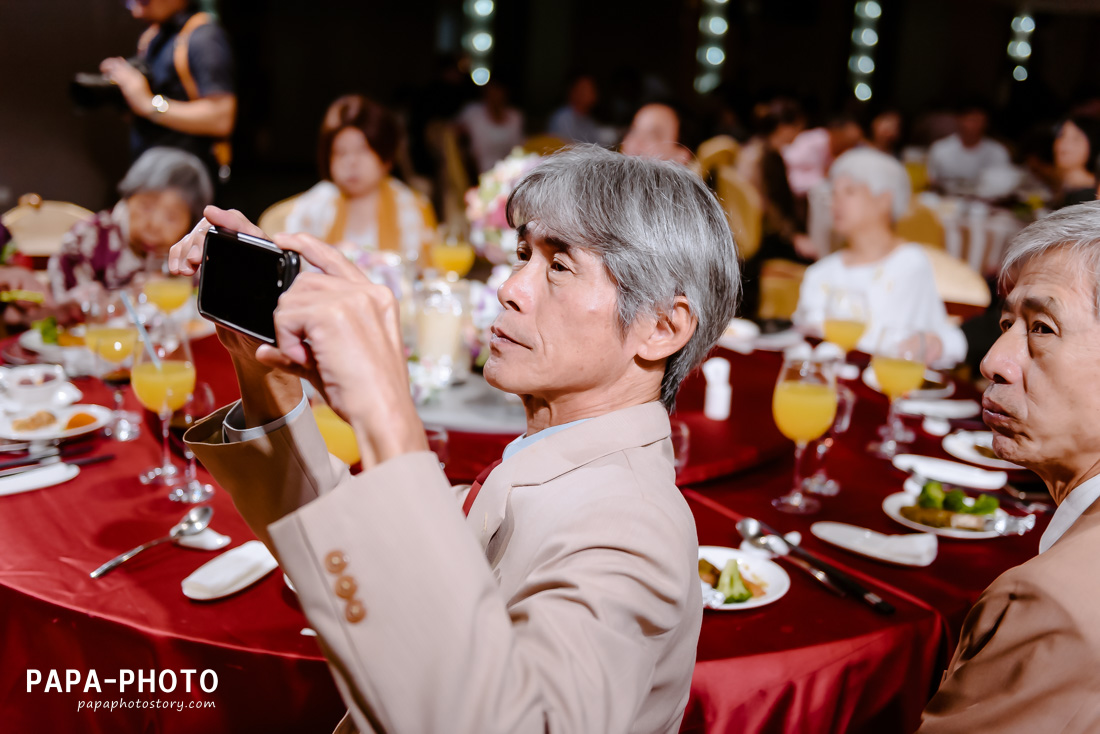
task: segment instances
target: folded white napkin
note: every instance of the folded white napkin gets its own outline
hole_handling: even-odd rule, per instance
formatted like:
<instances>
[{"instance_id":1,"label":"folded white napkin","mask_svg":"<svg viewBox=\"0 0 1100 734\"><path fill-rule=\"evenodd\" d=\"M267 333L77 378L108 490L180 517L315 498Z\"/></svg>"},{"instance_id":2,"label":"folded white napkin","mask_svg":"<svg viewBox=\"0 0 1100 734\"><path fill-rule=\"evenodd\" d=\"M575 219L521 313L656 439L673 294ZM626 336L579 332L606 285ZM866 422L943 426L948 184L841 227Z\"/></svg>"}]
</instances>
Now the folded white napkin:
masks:
<instances>
[{"instance_id":1,"label":"folded white napkin","mask_svg":"<svg viewBox=\"0 0 1100 734\"><path fill-rule=\"evenodd\" d=\"M888 535L864 528L843 523L829 522L816 522L811 527L811 532L817 537L825 541L854 552L894 563L917 566L927 566L935 560L938 550L938 542L936 536L930 533L919 533Z\"/></svg>"},{"instance_id":2,"label":"folded white napkin","mask_svg":"<svg viewBox=\"0 0 1100 734\"><path fill-rule=\"evenodd\" d=\"M71 480L79 474L80 470L78 466L62 463L53 463L12 476L0 478L0 496L19 493L52 486Z\"/></svg>"},{"instance_id":3,"label":"folded white napkin","mask_svg":"<svg viewBox=\"0 0 1100 734\"><path fill-rule=\"evenodd\" d=\"M220 555L198 569L181 582L183 593L190 598L200 600L214 599L234 593L259 580L276 568L278 564L272 555L260 541L253 540Z\"/></svg>"},{"instance_id":4,"label":"folded white napkin","mask_svg":"<svg viewBox=\"0 0 1100 734\"><path fill-rule=\"evenodd\" d=\"M226 546L231 542L231 538L208 527L198 533L193 535L180 537L176 542L182 546L202 550L216 550Z\"/></svg>"}]
</instances>

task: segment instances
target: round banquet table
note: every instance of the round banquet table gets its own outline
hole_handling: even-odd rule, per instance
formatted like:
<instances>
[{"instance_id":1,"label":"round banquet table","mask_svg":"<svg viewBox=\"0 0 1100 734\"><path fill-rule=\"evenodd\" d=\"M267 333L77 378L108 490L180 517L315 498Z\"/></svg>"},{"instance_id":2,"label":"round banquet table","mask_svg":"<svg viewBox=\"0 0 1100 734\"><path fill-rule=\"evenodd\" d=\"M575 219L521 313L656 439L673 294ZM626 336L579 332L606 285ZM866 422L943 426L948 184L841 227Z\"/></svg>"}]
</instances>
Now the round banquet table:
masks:
<instances>
[{"instance_id":1,"label":"round banquet table","mask_svg":"<svg viewBox=\"0 0 1100 734\"><path fill-rule=\"evenodd\" d=\"M71 482L42 490L0 497L0 632L4 654L0 670L0 716L4 731L156 732L330 731L345 711L315 638L300 633L309 623L278 571L233 596L210 602L191 602L180 591L180 581L216 554L167 544L150 550L97 581L87 574L108 558L164 533L186 510L166 498L166 490L141 486L136 475L158 457L157 439L149 433L126 445L99 439L91 455L114 453L116 460L87 467ZM829 547L808 533L816 520L844 521L885 532L905 532L881 512L881 498L900 489L904 475L862 450L885 415L886 399L859 384L852 385L859 398L851 429L839 438L826 459L828 471L842 483L840 496L825 499L822 513L808 517L783 516L768 503L790 484L792 449L771 422L771 390L781 359L771 353L723 353L733 364L733 410L729 420L717 422L702 417L702 379L692 375L682 389L677 416L691 428L690 457L679 479L695 517L701 544L739 546L736 519L750 514L784 531L802 530L804 546L853 574L897 607L895 615L882 616L850 598L836 598L796 568L788 567L792 589L778 602L754 610L705 613L684 732L899 732L913 730L955 643L966 611L995 576L1035 554L1042 526L1028 536L981 541L940 541L938 559L926 569L891 566ZM447 472L456 481L469 480L498 456L511 435L450 432ZM215 337L193 343L199 379L211 383L220 404L239 396L228 358ZM138 692L136 681L124 692L102 681L125 671L159 671L176 670L180 683L174 692ZM232 538L231 548L254 538L223 490L216 491L212 527ZM183 670L214 670L219 680L215 691L182 691ZM109 394L96 380L78 380L86 402L109 404ZM921 435L913 451L943 457L937 440ZM92 669L101 681L102 692L82 691ZM63 691L45 690L50 670L58 671ZM28 669L41 671L42 681L28 693ZM80 681L65 691L65 670L79 671ZM77 711L97 701L116 710ZM128 408L138 408L128 390Z\"/></svg>"}]
</instances>

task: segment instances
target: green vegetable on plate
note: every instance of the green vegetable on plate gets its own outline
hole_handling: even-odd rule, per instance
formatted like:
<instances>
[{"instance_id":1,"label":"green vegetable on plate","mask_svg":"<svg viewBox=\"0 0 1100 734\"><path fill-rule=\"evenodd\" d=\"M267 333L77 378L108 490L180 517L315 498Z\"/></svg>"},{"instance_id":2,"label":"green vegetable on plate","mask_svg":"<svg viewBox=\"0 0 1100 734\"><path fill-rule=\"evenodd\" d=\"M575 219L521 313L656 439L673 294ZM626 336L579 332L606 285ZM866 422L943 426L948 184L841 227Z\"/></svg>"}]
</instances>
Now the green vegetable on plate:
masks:
<instances>
[{"instance_id":1,"label":"green vegetable on plate","mask_svg":"<svg viewBox=\"0 0 1100 734\"><path fill-rule=\"evenodd\" d=\"M752 598L753 594L745 585L741 577L737 560L732 558L727 563L721 573L716 589L723 595L726 604L744 602Z\"/></svg>"}]
</instances>

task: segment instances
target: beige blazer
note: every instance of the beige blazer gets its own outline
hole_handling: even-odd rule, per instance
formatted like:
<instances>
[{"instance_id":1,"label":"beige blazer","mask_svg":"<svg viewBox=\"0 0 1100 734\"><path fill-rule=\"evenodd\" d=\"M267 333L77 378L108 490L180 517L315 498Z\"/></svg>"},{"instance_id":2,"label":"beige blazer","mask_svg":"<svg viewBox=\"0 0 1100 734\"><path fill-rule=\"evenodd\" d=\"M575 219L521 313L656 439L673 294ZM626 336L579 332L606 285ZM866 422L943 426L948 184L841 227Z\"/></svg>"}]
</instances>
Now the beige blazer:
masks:
<instances>
[{"instance_id":1,"label":"beige blazer","mask_svg":"<svg viewBox=\"0 0 1100 734\"><path fill-rule=\"evenodd\" d=\"M363 732L482 734L493 732L677 732L688 698L702 611L697 569L697 538L691 511L675 486L669 422L662 405L654 402L613 412L552 435L518 452L491 472L466 518L459 509L467 488L451 488L432 453L406 454L354 477L326 451L309 410L280 430L247 442L223 444L220 429L226 408L191 429L186 437L200 459L228 491L251 528L279 557L319 638L354 724ZM340 731L352 731L346 718Z\"/></svg>"},{"instance_id":2,"label":"beige blazer","mask_svg":"<svg viewBox=\"0 0 1100 734\"><path fill-rule=\"evenodd\" d=\"M920 733L927 734L962 732L1018 732L1022 733L1100 732L1100 503L1094 504L1049 550L999 576L984 592L965 620L960 642L940 688L924 711Z\"/></svg>"}]
</instances>

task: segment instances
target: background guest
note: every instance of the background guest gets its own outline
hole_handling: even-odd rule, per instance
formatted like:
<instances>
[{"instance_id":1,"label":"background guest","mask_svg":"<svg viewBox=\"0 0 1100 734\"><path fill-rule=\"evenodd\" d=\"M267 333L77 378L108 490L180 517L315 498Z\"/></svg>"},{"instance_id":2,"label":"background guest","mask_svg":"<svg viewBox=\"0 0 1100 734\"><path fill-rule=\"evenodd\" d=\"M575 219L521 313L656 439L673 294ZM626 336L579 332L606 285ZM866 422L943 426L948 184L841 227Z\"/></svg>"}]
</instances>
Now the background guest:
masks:
<instances>
[{"instance_id":1,"label":"background guest","mask_svg":"<svg viewBox=\"0 0 1100 734\"><path fill-rule=\"evenodd\" d=\"M673 161L686 165L692 161L692 152L680 143L680 118L676 111L669 105L657 103L642 106L635 115L631 125L621 144L621 152L627 155L634 155Z\"/></svg>"},{"instance_id":2,"label":"background guest","mask_svg":"<svg viewBox=\"0 0 1100 734\"><path fill-rule=\"evenodd\" d=\"M547 128L548 133L568 142L589 143L606 143L607 133L592 117L591 113L598 100L598 90L595 80L590 75L580 74L570 82L566 105L560 108L550 117Z\"/></svg>"},{"instance_id":3,"label":"background guest","mask_svg":"<svg viewBox=\"0 0 1100 734\"><path fill-rule=\"evenodd\" d=\"M1097 158L1100 152L1100 124L1090 118L1070 117L1059 124L1053 146L1053 156L1059 188L1054 202L1055 206L1067 206L1095 199L1097 186L1096 167Z\"/></svg>"},{"instance_id":4,"label":"background guest","mask_svg":"<svg viewBox=\"0 0 1100 734\"><path fill-rule=\"evenodd\" d=\"M901 141L902 131L902 116L897 110L889 109L881 112L872 119L871 126L870 144L882 152L897 157Z\"/></svg>"},{"instance_id":5,"label":"background guest","mask_svg":"<svg viewBox=\"0 0 1100 734\"><path fill-rule=\"evenodd\" d=\"M506 157L515 147L523 144L523 114L509 103L507 89L497 81L491 79L482 89L481 101L468 104L459 114L456 121L468 140L470 152L479 172L486 172L496 163Z\"/></svg>"},{"instance_id":6,"label":"background guest","mask_svg":"<svg viewBox=\"0 0 1100 734\"><path fill-rule=\"evenodd\" d=\"M956 132L933 143L929 150L927 168L930 181L938 187L950 193L973 191L984 171L992 168L1010 165L1009 153L1001 143L986 137L989 120L988 114L982 106L970 105L963 108L956 116Z\"/></svg>"},{"instance_id":7,"label":"background guest","mask_svg":"<svg viewBox=\"0 0 1100 734\"><path fill-rule=\"evenodd\" d=\"M879 151L865 148L851 151L838 158L831 170L834 230L847 240L848 247L825 257L808 268L801 286L798 308L793 319L800 328L819 333L825 320L827 295L830 288L860 290L866 294L870 310L870 323L857 348L872 354L884 330L894 328L923 332L927 338L926 361L941 366L952 366L966 357L966 340L959 328L949 323L944 305L937 291L931 264L920 245L903 242L894 232L895 223L908 210L911 192L908 176L899 161Z\"/></svg>"},{"instance_id":8,"label":"background guest","mask_svg":"<svg viewBox=\"0 0 1100 734\"><path fill-rule=\"evenodd\" d=\"M148 77L123 57L108 58L101 63L100 70L118 84L129 107L135 116L131 136L131 150L134 159L152 146L172 146L188 151L202 159L213 175L225 180L229 175L228 139L234 128L238 102L234 90L232 53L225 32L208 14L199 12L198 3L191 0L136 0L125 4L133 16L148 25L139 41L137 57L147 67Z\"/></svg>"},{"instance_id":9,"label":"background guest","mask_svg":"<svg viewBox=\"0 0 1100 734\"><path fill-rule=\"evenodd\" d=\"M318 147L318 167L322 180L298 198L286 222L286 231L307 233L335 246L360 267L370 267L375 252L396 252L409 262L423 262L422 256L436 237L436 220L430 201L391 175L402 132L395 116L383 107L361 95L346 95L336 100L327 110L320 131Z\"/></svg>"},{"instance_id":10,"label":"background guest","mask_svg":"<svg viewBox=\"0 0 1100 734\"><path fill-rule=\"evenodd\" d=\"M213 201L213 187L206 169L197 157L176 148L150 148L138 158L117 187L122 199L111 209L99 212L91 218L75 225L62 240L60 251L50 258L47 269L53 295L58 302L86 302L101 291L123 288L144 268L148 254L163 254L201 218L203 209Z\"/></svg>"}]
</instances>

